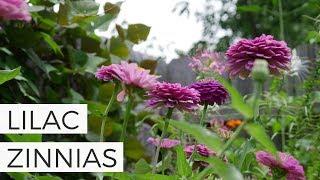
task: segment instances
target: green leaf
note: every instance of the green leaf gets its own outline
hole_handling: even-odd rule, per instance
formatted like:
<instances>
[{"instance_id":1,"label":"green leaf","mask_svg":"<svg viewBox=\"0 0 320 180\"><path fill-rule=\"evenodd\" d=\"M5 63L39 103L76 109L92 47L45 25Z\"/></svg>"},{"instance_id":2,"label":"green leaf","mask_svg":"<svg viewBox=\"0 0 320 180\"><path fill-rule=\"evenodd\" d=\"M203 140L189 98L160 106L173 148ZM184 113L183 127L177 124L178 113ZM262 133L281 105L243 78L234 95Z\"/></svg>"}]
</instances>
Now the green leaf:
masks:
<instances>
[{"instance_id":1,"label":"green leaf","mask_svg":"<svg viewBox=\"0 0 320 180\"><path fill-rule=\"evenodd\" d=\"M110 53L124 59L128 57L129 55L129 50L126 44L118 38L112 37L110 40Z\"/></svg>"},{"instance_id":2,"label":"green leaf","mask_svg":"<svg viewBox=\"0 0 320 180\"><path fill-rule=\"evenodd\" d=\"M95 1L89 0L83 0L79 1L70 1L71 3L72 11L72 15L82 16L86 16L95 15L98 13L99 5Z\"/></svg>"},{"instance_id":3,"label":"green leaf","mask_svg":"<svg viewBox=\"0 0 320 180\"><path fill-rule=\"evenodd\" d=\"M20 71L21 67L17 67L19 68L16 68L12 70L0 70L0 85L7 81L8 81L14 78L20 74Z\"/></svg>"},{"instance_id":4,"label":"green leaf","mask_svg":"<svg viewBox=\"0 0 320 180\"><path fill-rule=\"evenodd\" d=\"M25 172L9 172L7 173L12 179L17 180L23 180L32 179L33 177L33 175L29 173Z\"/></svg>"},{"instance_id":5,"label":"green leaf","mask_svg":"<svg viewBox=\"0 0 320 180\"><path fill-rule=\"evenodd\" d=\"M231 97L231 106L242 114L247 118L249 119L253 118L254 113L253 112L252 108L247 104L244 101L242 97L237 90L230 85L225 79L220 76L217 76L216 79L226 88L229 93Z\"/></svg>"},{"instance_id":6,"label":"green leaf","mask_svg":"<svg viewBox=\"0 0 320 180\"><path fill-rule=\"evenodd\" d=\"M179 178L176 176L171 176L156 174L149 174L151 173L145 174L136 174L124 172L120 173L104 173L104 176L112 177L121 180L176 180Z\"/></svg>"},{"instance_id":7,"label":"green leaf","mask_svg":"<svg viewBox=\"0 0 320 180\"><path fill-rule=\"evenodd\" d=\"M254 13L258 12L261 12L262 10L262 8L260 6L256 5L246 5L244 6L237 6L237 10L239 11L246 12L256 12Z\"/></svg>"},{"instance_id":8,"label":"green leaf","mask_svg":"<svg viewBox=\"0 0 320 180\"><path fill-rule=\"evenodd\" d=\"M138 174L145 174L149 172L151 172L152 168L150 166L144 159L140 159L135 165L135 170L134 172Z\"/></svg>"},{"instance_id":9,"label":"green leaf","mask_svg":"<svg viewBox=\"0 0 320 180\"><path fill-rule=\"evenodd\" d=\"M177 164L178 174L183 177L187 177L191 175L192 171L191 167L190 167L182 147L180 144L179 147L178 145L176 149L177 155Z\"/></svg>"},{"instance_id":10,"label":"green leaf","mask_svg":"<svg viewBox=\"0 0 320 180\"><path fill-rule=\"evenodd\" d=\"M29 13L30 12L37 12L45 10L45 7L44 6L40 6L34 5L32 6L28 6Z\"/></svg>"},{"instance_id":11,"label":"green leaf","mask_svg":"<svg viewBox=\"0 0 320 180\"><path fill-rule=\"evenodd\" d=\"M191 135L195 138L198 142L206 144L210 149L217 151L217 152L221 150L222 146L222 142L219 137L215 134L204 128L198 125L196 125L181 121L170 121L170 124L176 128L182 130L182 131Z\"/></svg>"},{"instance_id":12,"label":"green leaf","mask_svg":"<svg viewBox=\"0 0 320 180\"><path fill-rule=\"evenodd\" d=\"M38 176L34 179L37 180L63 180L59 177L55 176Z\"/></svg>"},{"instance_id":13,"label":"green leaf","mask_svg":"<svg viewBox=\"0 0 320 180\"><path fill-rule=\"evenodd\" d=\"M245 130L260 143L264 146L266 150L270 152L274 155L278 154L277 153L277 150L274 144L270 138L265 131L265 130L262 126L255 124L252 123L250 124L245 125Z\"/></svg>"},{"instance_id":14,"label":"green leaf","mask_svg":"<svg viewBox=\"0 0 320 180\"><path fill-rule=\"evenodd\" d=\"M40 59L38 55L35 53L33 49L29 49L24 52L29 56L29 57L39 68L45 72L48 77L50 77L49 74L52 71L56 71L57 69L51 65L46 63Z\"/></svg>"},{"instance_id":15,"label":"green leaf","mask_svg":"<svg viewBox=\"0 0 320 180\"><path fill-rule=\"evenodd\" d=\"M6 134L7 137L13 142L42 142L42 135L40 134Z\"/></svg>"},{"instance_id":16,"label":"green leaf","mask_svg":"<svg viewBox=\"0 0 320 180\"><path fill-rule=\"evenodd\" d=\"M91 28L88 28L89 31L95 31L93 30L98 29L102 31L107 31L109 26L112 21L113 20L114 20L116 16L114 15L108 14L104 14L106 15L99 16L95 18L96 19L89 23L93 25L89 27Z\"/></svg>"},{"instance_id":17,"label":"green leaf","mask_svg":"<svg viewBox=\"0 0 320 180\"><path fill-rule=\"evenodd\" d=\"M211 165L213 166L213 172L218 175L218 176L224 180L243 180L243 176L242 175L233 165L229 164L225 164L223 161L216 157L212 157L206 158L202 157L198 157L197 159L207 162Z\"/></svg>"},{"instance_id":18,"label":"green leaf","mask_svg":"<svg viewBox=\"0 0 320 180\"><path fill-rule=\"evenodd\" d=\"M206 179L204 178L210 174L213 174L214 172L214 168L212 167L208 167L206 168L199 173L194 175L196 176L193 177L193 179L197 180L201 180Z\"/></svg>"},{"instance_id":19,"label":"green leaf","mask_svg":"<svg viewBox=\"0 0 320 180\"><path fill-rule=\"evenodd\" d=\"M104 6L104 11L106 14L110 14L117 15L120 11L120 7L122 3L123 2L118 2L117 4L113 4L109 2L106 2Z\"/></svg>"},{"instance_id":20,"label":"green leaf","mask_svg":"<svg viewBox=\"0 0 320 180\"><path fill-rule=\"evenodd\" d=\"M146 40L148 36L150 31L150 27L143 24L130 24L127 31L127 38L132 42L136 44L137 44L142 41L144 41Z\"/></svg>"},{"instance_id":21,"label":"green leaf","mask_svg":"<svg viewBox=\"0 0 320 180\"><path fill-rule=\"evenodd\" d=\"M62 53L60 48L58 44L51 38L51 36L43 32L40 32L40 33L43 38L52 49L55 53L55 54L63 56L63 53Z\"/></svg>"}]
</instances>

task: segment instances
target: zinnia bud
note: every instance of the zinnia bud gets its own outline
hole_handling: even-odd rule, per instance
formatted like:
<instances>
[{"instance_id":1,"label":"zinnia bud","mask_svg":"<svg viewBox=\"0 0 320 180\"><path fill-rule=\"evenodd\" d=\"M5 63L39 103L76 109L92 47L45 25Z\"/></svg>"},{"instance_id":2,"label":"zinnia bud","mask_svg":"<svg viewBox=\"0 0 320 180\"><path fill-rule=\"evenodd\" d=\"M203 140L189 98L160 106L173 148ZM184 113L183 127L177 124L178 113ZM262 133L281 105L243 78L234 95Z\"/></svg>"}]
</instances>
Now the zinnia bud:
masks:
<instances>
[{"instance_id":1,"label":"zinnia bud","mask_svg":"<svg viewBox=\"0 0 320 180\"><path fill-rule=\"evenodd\" d=\"M267 79L269 75L269 71L268 64L265 60L261 59L256 59L254 63L253 69L252 72L252 76L254 80L259 82L263 82Z\"/></svg>"}]
</instances>

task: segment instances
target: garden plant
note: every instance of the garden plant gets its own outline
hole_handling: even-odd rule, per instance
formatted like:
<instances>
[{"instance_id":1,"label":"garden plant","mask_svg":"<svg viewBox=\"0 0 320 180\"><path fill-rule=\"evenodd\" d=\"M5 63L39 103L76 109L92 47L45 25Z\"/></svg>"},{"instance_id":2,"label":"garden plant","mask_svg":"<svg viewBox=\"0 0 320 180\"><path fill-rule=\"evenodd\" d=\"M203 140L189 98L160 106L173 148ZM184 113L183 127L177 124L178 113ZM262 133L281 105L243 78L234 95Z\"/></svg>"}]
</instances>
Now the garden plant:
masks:
<instances>
[{"instance_id":1,"label":"garden plant","mask_svg":"<svg viewBox=\"0 0 320 180\"><path fill-rule=\"evenodd\" d=\"M28 0L0 0L0 103L71 103L88 104L88 135L17 135L9 134L1 136L1 141L12 142L124 142L124 172L114 173L109 172L101 173L37 173L19 172L1 173L0 179L14 179L18 180L31 179L42 180L57 179L175 179L221 179L230 180L253 179L284 179L291 180L320 179L320 62L316 57L314 61L308 61L298 56L295 47L290 47L284 39L275 34L262 34L248 38L244 37L231 43L225 52L217 52L210 49L200 49L190 57L189 70L195 72L197 76L195 82L185 85L161 80L156 71L157 60L143 59L137 61L131 60L132 47L147 39L150 29L147 25L141 24L114 25L114 35L109 38L103 38L96 35L94 31L112 29L111 25L121 10L121 3L113 4L108 2L103 5L103 12L99 12L99 4L92 0ZM231 84L235 79L252 80L253 85L252 93L243 95ZM308 37L315 44L320 43L319 17L308 17L315 24ZM289 78L297 78L303 92L298 95L289 94L286 90Z\"/></svg>"}]
</instances>

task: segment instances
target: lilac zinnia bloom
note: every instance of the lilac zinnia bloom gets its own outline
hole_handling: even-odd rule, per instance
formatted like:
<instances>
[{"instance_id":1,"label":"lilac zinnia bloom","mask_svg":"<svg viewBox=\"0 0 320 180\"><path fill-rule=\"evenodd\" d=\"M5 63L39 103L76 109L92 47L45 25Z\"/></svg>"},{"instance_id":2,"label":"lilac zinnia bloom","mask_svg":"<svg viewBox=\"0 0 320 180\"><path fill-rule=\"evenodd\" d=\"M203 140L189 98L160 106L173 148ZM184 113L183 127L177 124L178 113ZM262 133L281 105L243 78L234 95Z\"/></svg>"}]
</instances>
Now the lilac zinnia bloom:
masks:
<instances>
[{"instance_id":1,"label":"lilac zinnia bloom","mask_svg":"<svg viewBox=\"0 0 320 180\"><path fill-rule=\"evenodd\" d=\"M194 89L193 89L186 87L181 86L181 84L177 83L169 83L164 82L160 83L157 83L153 88L149 90L148 95L149 99L146 103L151 107L158 107L163 106L169 108L176 108L180 110L192 111L193 110L198 107L197 104L198 104L200 100L200 96L199 92Z\"/></svg>"},{"instance_id":2,"label":"lilac zinnia bloom","mask_svg":"<svg viewBox=\"0 0 320 180\"><path fill-rule=\"evenodd\" d=\"M202 105L206 104L210 105L214 105L215 103L219 105L223 104L227 99L229 95L225 88L218 82L213 80L201 80L203 81L196 82L190 85L189 87L194 89L198 91L200 94L200 104Z\"/></svg>"},{"instance_id":3,"label":"lilac zinnia bloom","mask_svg":"<svg viewBox=\"0 0 320 180\"><path fill-rule=\"evenodd\" d=\"M140 67L135 63L130 63L123 61L119 64L112 64L108 66L101 66L96 73L96 77L101 80L108 81L115 79L120 80L123 84L127 85L131 85L142 88L151 88L157 81L158 76L152 75L151 75L149 70L146 70Z\"/></svg>"},{"instance_id":4,"label":"lilac zinnia bloom","mask_svg":"<svg viewBox=\"0 0 320 180\"><path fill-rule=\"evenodd\" d=\"M152 75L151 75L149 70L146 70L140 67L135 63L128 63L124 61L123 61L119 64L112 64L108 66L103 66L97 70L96 74L96 78L105 81L117 80L126 85L128 85L141 88L148 89L152 88L157 81L158 76ZM123 101L126 95L126 90L124 90L119 93L117 97L118 101Z\"/></svg>"},{"instance_id":5,"label":"lilac zinnia bloom","mask_svg":"<svg viewBox=\"0 0 320 180\"><path fill-rule=\"evenodd\" d=\"M171 139L166 138L162 139L160 148L161 147L162 148L168 148L166 149L172 148L180 144L180 141L178 140ZM147 140L147 142L154 145L154 146L158 146L159 144L159 140L161 139L157 138L149 137Z\"/></svg>"},{"instance_id":6,"label":"lilac zinnia bloom","mask_svg":"<svg viewBox=\"0 0 320 180\"><path fill-rule=\"evenodd\" d=\"M0 19L9 20L20 20L29 22L31 19L31 17L28 11L28 6L25 0L1 0L0 3Z\"/></svg>"},{"instance_id":7,"label":"lilac zinnia bloom","mask_svg":"<svg viewBox=\"0 0 320 180\"><path fill-rule=\"evenodd\" d=\"M280 159L278 162L270 153L263 151L260 151L256 152L256 157L257 161L264 165L269 167L271 170L274 169L278 168L286 172L286 179L289 180L305 180L305 177L303 167L300 165L298 160L297 160L292 156L286 153L278 152L278 155Z\"/></svg>"},{"instance_id":8,"label":"lilac zinnia bloom","mask_svg":"<svg viewBox=\"0 0 320 180\"><path fill-rule=\"evenodd\" d=\"M238 74L240 78L245 78L249 76L253 67L255 59L263 59L267 61L269 69L271 74L278 75L281 70L287 70L290 63L291 55L291 50L287 46L286 42L282 41L278 41L274 39L272 35L263 35L254 39L244 39L233 45L227 50L226 55L228 60L227 65L228 70L231 77L237 76Z\"/></svg>"},{"instance_id":9,"label":"lilac zinnia bloom","mask_svg":"<svg viewBox=\"0 0 320 180\"><path fill-rule=\"evenodd\" d=\"M200 155L206 157L208 157L216 154L215 152L209 149L206 145L202 144L198 144L197 146L196 144L196 152ZM195 145L189 145L184 148L184 152L188 155L186 156L191 156L191 154L195 151L194 149Z\"/></svg>"},{"instance_id":10,"label":"lilac zinnia bloom","mask_svg":"<svg viewBox=\"0 0 320 180\"><path fill-rule=\"evenodd\" d=\"M191 59L191 63L190 61L189 66L194 70L199 72L206 71L204 72L212 71L217 72L215 73L222 74L225 70L225 65L223 56L221 53L208 51L204 51L199 53L193 57Z\"/></svg>"}]
</instances>

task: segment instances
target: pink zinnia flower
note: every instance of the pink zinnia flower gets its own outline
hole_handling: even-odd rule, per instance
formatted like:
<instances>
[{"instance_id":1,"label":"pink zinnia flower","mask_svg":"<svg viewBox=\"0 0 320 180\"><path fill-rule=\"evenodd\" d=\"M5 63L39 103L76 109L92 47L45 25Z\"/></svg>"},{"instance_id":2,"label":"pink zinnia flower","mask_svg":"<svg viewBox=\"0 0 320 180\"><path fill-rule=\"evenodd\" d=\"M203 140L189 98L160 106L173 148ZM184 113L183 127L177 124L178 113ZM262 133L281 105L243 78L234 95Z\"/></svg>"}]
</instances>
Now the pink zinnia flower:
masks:
<instances>
[{"instance_id":1,"label":"pink zinnia flower","mask_svg":"<svg viewBox=\"0 0 320 180\"><path fill-rule=\"evenodd\" d=\"M157 82L157 80L158 76L152 75L151 75L149 70L146 70L140 67L135 63L130 63L123 61L119 64L112 64L108 66L103 66L97 70L96 74L96 78L105 81L117 80L126 85L140 88L149 89L153 87ZM123 100L126 94L126 93L125 89L124 91L120 92L117 99L121 102Z\"/></svg>"},{"instance_id":2,"label":"pink zinnia flower","mask_svg":"<svg viewBox=\"0 0 320 180\"><path fill-rule=\"evenodd\" d=\"M148 95L149 99L147 102L148 106L153 107L153 108L163 106L169 108L176 108L180 110L192 111L193 110L198 107L198 104L200 100L200 96L199 92L194 89L186 87L181 86L181 84L177 83L168 83L164 82L162 83L158 83L152 88L148 91Z\"/></svg>"},{"instance_id":3,"label":"pink zinnia flower","mask_svg":"<svg viewBox=\"0 0 320 180\"><path fill-rule=\"evenodd\" d=\"M200 94L200 104L202 105L206 104L211 105L217 104L220 105L226 102L226 101L229 96L228 92L226 90L219 82L212 80L202 80L189 85L189 87L194 89L198 91Z\"/></svg>"},{"instance_id":4,"label":"pink zinnia flower","mask_svg":"<svg viewBox=\"0 0 320 180\"><path fill-rule=\"evenodd\" d=\"M199 145L194 146L196 145L189 145L184 148L184 152L188 155L186 156L191 156L191 155L194 151L198 153L200 155L206 157L208 157L216 154L215 152L209 149L206 145L202 144L197 144ZM196 150L194 149L196 146Z\"/></svg>"},{"instance_id":5,"label":"pink zinnia flower","mask_svg":"<svg viewBox=\"0 0 320 180\"><path fill-rule=\"evenodd\" d=\"M160 147L163 148L168 148L166 149L172 148L180 144L180 141L178 140L171 139L165 138L163 139L162 140ZM154 146L158 146L159 144L159 140L161 139L157 138L149 137L147 140L147 142L154 145Z\"/></svg>"},{"instance_id":6,"label":"pink zinnia flower","mask_svg":"<svg viewBox=\"0 0 320 180\"><path fill-rule=\"evenodd\" d=\"M205 71L205 72L212 71L217 72L215 73L222 74L225 70L225 64L223 56L221 53L209 51L198 52L194 57L193 56L189 65L193 70L200 72Z\"/></svg>"},{"instance_id":7,"label":"pink zinnia flower","mask_svg":"<svg viewBox=\"0 0 320 180\"><path fill-rule=\"evenodd\" d=\"M226 53L227 59L227 68L231 77L237 76L238 74L240 78L245 78L249 76L253 67L254 61L257 59L262 59L267 60L270 73L276 75L280 74L280 70L287 70L290 63L291 55L291 50L287 46L286 42L282 41L278 41L274 39L272 35L262 35L253 39L244 39L233 45L228 49Z\"/></svg>"},{"instance_id":8,"label":"pink zinnia flower","mask_svg":"<svg viewBox=\"0 0 320 180\"><path fill-rule=\"evenodd\" d=\"M292 156L286 153L278 152L279 160L278 162L270 153L263 151L260 151L256 152L256 158L258 162L268 167L272 170L273 169L278 169L276 168L283 170L286 174L286 179L289 180L305 180L305 177L303 168L300 164L298 160L297 160Z\"/></svg>"},{"instance_id":9,"label":"pink zinnia flower","mask_svg":"<svg viewBox=\"0 0 320 180\"><path fill-rule=\"evenodd\" d=\"M0 3L0 19L9 20L20 20L28 22L31 20L31 17L28 11L28 6L25 0L1 0Z\"/></svg>"}]
</instances>

